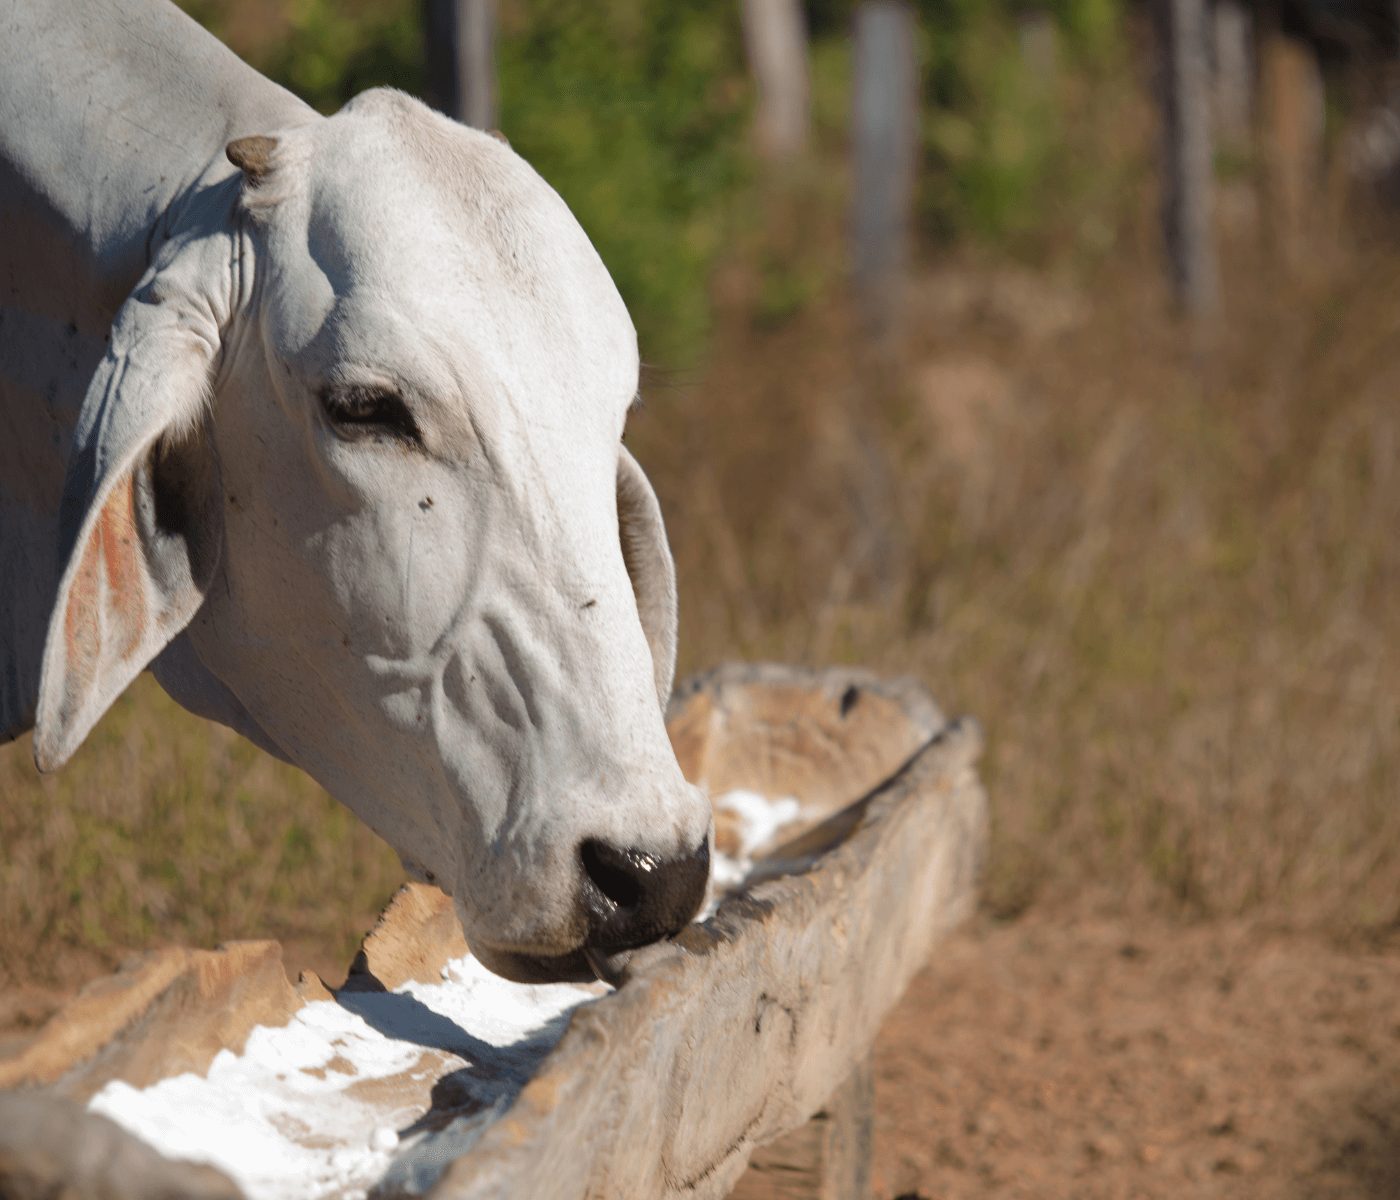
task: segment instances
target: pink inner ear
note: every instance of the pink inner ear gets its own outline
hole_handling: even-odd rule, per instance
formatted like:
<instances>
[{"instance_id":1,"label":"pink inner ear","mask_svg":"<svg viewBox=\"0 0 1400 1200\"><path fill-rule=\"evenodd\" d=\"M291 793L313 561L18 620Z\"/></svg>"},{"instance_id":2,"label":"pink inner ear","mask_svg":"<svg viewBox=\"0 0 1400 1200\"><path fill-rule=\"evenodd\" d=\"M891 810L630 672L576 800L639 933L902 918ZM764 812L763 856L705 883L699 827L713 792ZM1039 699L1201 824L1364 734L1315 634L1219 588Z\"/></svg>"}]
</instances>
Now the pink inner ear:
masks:
<instances>
[{"instance_id":1,"label":"pink inner ear","mask_svg":"<svg viewBox=\"0 0 1400 1200\"><path fill-rule=\"evenodd\" d=\"M146 605L138 534L135 523L133 478L129 474L113 488L90 532L66 604L64 631L69 688L80 681L84 690L91 685L103 651L103 633L108 634L107 658L119 661L129 658L139 650L146 621ZM100 584L105 575L106 595Z\"/></svg>"}]
</instances>

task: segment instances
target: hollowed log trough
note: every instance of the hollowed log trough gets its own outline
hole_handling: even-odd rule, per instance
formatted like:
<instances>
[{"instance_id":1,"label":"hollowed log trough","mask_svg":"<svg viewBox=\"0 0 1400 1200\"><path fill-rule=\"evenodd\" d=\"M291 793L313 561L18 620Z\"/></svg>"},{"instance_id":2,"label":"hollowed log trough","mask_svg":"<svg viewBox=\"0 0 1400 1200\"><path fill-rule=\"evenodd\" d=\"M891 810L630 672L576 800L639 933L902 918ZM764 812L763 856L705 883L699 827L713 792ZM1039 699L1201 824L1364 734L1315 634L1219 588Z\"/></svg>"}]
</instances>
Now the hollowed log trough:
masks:
<instances>
[{"instance_id":1,"label":"hollowed log trough","mask_svg":"<svg viewBox=\"0 0 1400 1200\"><path fill-rule=\"evenodd\" d=\"M881 1022L943 934L969 911L985 839L986 804L975 770L981 738L973 722L946 720L921 685L843 669L816 671L747 665L722 667L681 687L667 719L681 767L715 797L736 788L802 800L805 820L706 921L634 956L617 991L574 1011L562 1038L495 1120L439 1147L446 1163L426 1194L444 1200L508 1197L653 1200L659 1197L860 1196L867 1193L871 1099L870 1050ZM285 1023L301 1005L330 995L314 976L288 982L276 943L239 943L213 951L160 950L80 994L18 1055L1 1062L0 1195L40 1195L61 1179L75 1196L238 1196L218 1172L161 1159L115 1126L76 1108L110 1079L145 1086L182 1071L204 1072L220 1048L239 1050L253 1025ZM443 964L467 951L448 902L430 888L401 891L365 944L342 992L437 978ZM421 1098L425 1113L436 1102L431 1088Z\"/></svg>"}]
</instances>

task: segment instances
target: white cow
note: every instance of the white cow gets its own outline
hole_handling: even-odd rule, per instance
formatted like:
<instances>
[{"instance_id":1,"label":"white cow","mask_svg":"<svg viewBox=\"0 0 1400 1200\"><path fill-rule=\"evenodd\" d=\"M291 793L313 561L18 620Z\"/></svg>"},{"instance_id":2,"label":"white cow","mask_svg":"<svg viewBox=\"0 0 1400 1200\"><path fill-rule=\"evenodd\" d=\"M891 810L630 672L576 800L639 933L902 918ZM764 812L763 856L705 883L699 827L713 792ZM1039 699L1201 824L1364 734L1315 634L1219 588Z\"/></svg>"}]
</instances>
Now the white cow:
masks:
<instances>
[{"instance_id":1,"label":"white cow","mask_svg":"<svg viewBox=\"0 0 1400 1200\"><path fill-rule=\"evenodd\" d=\"M659 510L647 480L619 440L638 385L635 331L603 264L559 197L508 147L390 90L370 91L327 119L257 74L165 0L0 0L0 742L32 728L39 769L60 767L127 684L148 665L175 700L304 769L395 846L409 872L451 892L472 947L493 970L522 979L609 974L619 953L679 929L700 903L708 876L709 805L681 776L662 721L675 660L675 578Z\"/></svg>"}]
</instances>

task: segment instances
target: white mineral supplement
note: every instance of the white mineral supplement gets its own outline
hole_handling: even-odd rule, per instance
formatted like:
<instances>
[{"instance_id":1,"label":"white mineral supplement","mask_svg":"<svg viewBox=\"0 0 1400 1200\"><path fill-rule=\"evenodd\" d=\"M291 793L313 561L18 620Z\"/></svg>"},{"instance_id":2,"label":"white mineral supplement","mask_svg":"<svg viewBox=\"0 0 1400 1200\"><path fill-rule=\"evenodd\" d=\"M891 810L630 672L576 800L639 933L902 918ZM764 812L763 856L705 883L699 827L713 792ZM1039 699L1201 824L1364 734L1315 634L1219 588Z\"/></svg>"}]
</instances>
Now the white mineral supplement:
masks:
<instances>
[{"instance_id":1,"label":"white mineral supplement","mask_svg":"<svg viewBox=\"0 0 1400 1200\"><path fill-rule=\"evenodd\" d=\"M716 888L731 888L741 883L751 870L756 857L771 847L781 832L802 818L802 805L793 797L769 798L753 791L733 790L713 800L715 811L732 813L737 819L739 846L733 855L716 852L711 874Z\"/></svg>"},{"instance_id":2,"label":"white mineral supplement","mask_svg":"<svg viewBox=\"0 0 1400 1200\"><path fill-rule=\"evenodd\" d=\"M210 1163L224 1170L251 1200L319 1200L331 1197L363 1198L402 1152L411 1153L433 1135L414 1130L433 1082L454 1072L468 1109L479 1103L483 1122L505 1106L562 1036L568 1012L606 992L600 985L518 985L492 975L472 957L449 962L440 984L409 983L389 993L342 993L338 1000L305 1004L285 1027L255 1027L240 1054L220 1052L204 1077L186 1073L141 1090L116 1081L96 1093L89 1105L169 1157ZM748 875L755 858L803 813L793 797L771 799L747 790L719 796L714 806L737 817L737 853L714 855L714 892L732 889Z\"/></svg>"},{"instance_id":3,"label":"white mineral supplement","mask_svg":"<svg viewBox=\"0 0 1400 1200\"><path fill-rule=\"evenodd\" d=\"M167 1156L210 1163L227 1172L251 1200L312 1200L323 1197L361 1197L385 1172L409 1127L422 1115L422 1104L395 1106L392 1088L372 1085L396 1077L429 1082L450 1071L463 1071L464 1087L484 1108L519 1090L563 1033L565 1013L601 994L597 985L518 985L496 977L469 956L447 964L440 984L409 983L390 993L343 993L339 1000L307 1003L285 1027L255 1027L240 1054L221 1051L204 1077L185 1073L141 1090L113 1081L92 1098L89 1109L107 1116Z\"/></svg>"}]
</instances>

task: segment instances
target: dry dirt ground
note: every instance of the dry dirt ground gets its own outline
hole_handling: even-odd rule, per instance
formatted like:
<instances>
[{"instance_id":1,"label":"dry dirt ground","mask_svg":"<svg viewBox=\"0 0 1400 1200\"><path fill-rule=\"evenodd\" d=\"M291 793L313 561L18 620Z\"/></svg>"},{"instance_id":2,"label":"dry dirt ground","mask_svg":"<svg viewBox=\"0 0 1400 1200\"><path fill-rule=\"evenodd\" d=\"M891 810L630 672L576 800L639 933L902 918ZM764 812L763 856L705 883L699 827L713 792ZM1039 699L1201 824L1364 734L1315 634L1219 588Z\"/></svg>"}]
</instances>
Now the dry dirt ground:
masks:
<instances>
[{"instance_id":1,"label":"dry dirt ground","mask_svg":"<svg viewBox=\"0 0 1400 1200\"><path fill-rule=\"evenodd\" d=\"M1032 917L1010 924L978 923L942 947L884 1027L877 1049L876 1196L955 1200L962 1198L1349 1197L1371 1200L1400 1193L1400 953L1342 952L1320 941L1237 925L1177 926L1117 920L1069 921Z\"/></svg>"}]
</instances>

